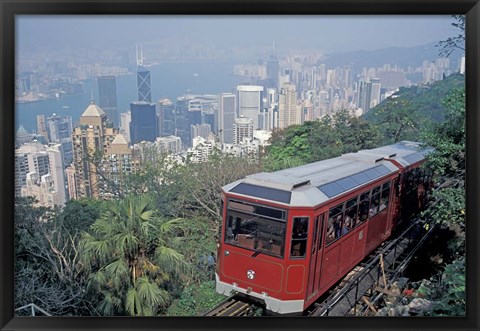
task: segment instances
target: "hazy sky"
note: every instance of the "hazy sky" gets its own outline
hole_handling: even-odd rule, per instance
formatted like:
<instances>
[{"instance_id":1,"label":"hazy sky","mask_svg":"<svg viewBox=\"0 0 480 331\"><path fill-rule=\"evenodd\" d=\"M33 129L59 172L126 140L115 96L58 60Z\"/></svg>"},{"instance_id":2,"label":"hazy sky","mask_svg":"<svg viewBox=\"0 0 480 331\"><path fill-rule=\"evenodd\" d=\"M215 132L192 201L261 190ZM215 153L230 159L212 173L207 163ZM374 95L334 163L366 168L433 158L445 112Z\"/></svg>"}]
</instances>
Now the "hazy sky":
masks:
<instances>
[{"instance_id":1,"label":"hazy sky","mask_svg":"<svg viewBox=\"0 0 480 331\"><path fill-rule=\"evenodd\" d=\"M279 50L292 47L303 48L317 48L329 52L359 50L371 50L395 46L419 46L434 41L443 40L457 32L450 24L454 21L450 15L434 16L428 16L227 16L70 16L18 16L16 23L16 39L22 51L33 50L39 46L60 48L65 47L75 48L101 45L107 47L130 47L137 43L144 43L175 40L204 42L226 48L237 45L265 43L271 44L273 39Z\"/></svg>"}]
</instances>

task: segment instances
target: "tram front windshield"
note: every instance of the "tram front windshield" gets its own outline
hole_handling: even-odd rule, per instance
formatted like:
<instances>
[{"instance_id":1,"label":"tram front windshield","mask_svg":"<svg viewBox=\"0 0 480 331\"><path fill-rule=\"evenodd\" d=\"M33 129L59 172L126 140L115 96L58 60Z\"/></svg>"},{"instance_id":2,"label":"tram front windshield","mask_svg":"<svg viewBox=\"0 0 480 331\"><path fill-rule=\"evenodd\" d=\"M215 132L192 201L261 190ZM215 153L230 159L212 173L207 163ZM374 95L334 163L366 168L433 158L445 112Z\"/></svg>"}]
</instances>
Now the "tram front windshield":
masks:
<instances>
[{"instance_id":1,"label":"tram front windshield","mask_svg":"<svg viewBox=\"0 0 480 331\"><path fill-rule=\"evenodd\" d=\"M227 210L225 232L225 243L251 250L259 254L260 253L279 257L283 257L284 253L284 249L286 222L286 211L261 205L254 204L235 200L229 200Z\"/></svg>"}]
</instances>

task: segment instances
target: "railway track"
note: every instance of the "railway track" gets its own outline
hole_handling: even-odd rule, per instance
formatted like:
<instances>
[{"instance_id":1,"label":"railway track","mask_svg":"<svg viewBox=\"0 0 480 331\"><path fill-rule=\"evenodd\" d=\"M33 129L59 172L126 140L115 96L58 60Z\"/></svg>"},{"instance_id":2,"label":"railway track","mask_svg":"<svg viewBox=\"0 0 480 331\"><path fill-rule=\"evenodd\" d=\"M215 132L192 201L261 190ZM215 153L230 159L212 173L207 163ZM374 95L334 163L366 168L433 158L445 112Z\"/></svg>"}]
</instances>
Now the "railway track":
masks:
<instances>
[{"instance_id":1,"label":"railway track","mask_svg":"<svg viewBox=\"0 0 480 331\"><path fill-rule=\"evenodd\" d=\"M238 297L234 295L230 297L223 301L211 310L204 314L204 316L219 316L217 317L226 316L252 316L252 304L248 302L243 301L242 298Z\"/></svg>"}]
</instances>

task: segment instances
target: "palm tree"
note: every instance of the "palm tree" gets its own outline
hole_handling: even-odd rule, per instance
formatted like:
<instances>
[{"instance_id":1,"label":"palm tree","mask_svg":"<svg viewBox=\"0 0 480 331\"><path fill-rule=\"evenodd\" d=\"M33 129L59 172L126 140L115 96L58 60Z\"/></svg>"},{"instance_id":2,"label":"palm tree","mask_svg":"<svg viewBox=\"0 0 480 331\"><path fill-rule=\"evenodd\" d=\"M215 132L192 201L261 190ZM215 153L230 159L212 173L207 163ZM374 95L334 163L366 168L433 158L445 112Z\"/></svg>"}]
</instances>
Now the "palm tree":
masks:
<instances>
[{"instance_id":1,"label":"palm tree","mask_svg":"<svg viewBox=\"0 0 480 331\"><path fill-rule=\"evenodd\" d=\"M88 283L88 288L101 295L98 309L100 314L109 316L125 314L133 316L153 316L168 305L171 298L165 286L184 275L189 269L183 255L169 247L174 247L175 241L181 240L183 232L183 225L181 219L165 220L158 217L158 212L154 209L146 196L137 196L131 195L121 200L113 201L109 210L92 224L88 233L84 233L82 240L83 257L86 265L90 267L91 272Z\"/></svg>"}]
</instances>

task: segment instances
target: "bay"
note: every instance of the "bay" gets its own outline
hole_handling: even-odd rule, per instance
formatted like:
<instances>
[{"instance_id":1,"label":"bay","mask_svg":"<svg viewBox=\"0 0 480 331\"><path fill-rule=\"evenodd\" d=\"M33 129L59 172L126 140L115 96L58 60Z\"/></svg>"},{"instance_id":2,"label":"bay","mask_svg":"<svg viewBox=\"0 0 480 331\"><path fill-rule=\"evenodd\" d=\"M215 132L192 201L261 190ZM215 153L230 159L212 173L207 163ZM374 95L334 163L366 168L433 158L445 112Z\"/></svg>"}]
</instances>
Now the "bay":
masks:
<instances>
[{"instance_id":1,"label":"bay","mask_svg":"<svg viewBox=\"0 0 480 331\"><path fill-rule=\"evenodd\" d=\"M237 85L248 83L247 79L232 75L234 62L230 60L210 60L197 62L179 63L164 63L153 65L149 68L151 73L152 103L160 99L167 98L173 101L184 94L214 94L234 92ZM92 92L94 100L98 100L98 87L95 79L84 81L84 94L68 96L29 103L16 103L15 108L15 126L17 131L21 124L27 131L32 132L37 131L36 116L43 114L47 117L54 113L61 116L71 116L74 124L78 122L81 115L91 102ZM128 111L130 107L130 102L138 100L136 74L134 73L129 75L118 76L116 81L117 89L117 105L120 113Z\"/></svg>"}]
</instances>

